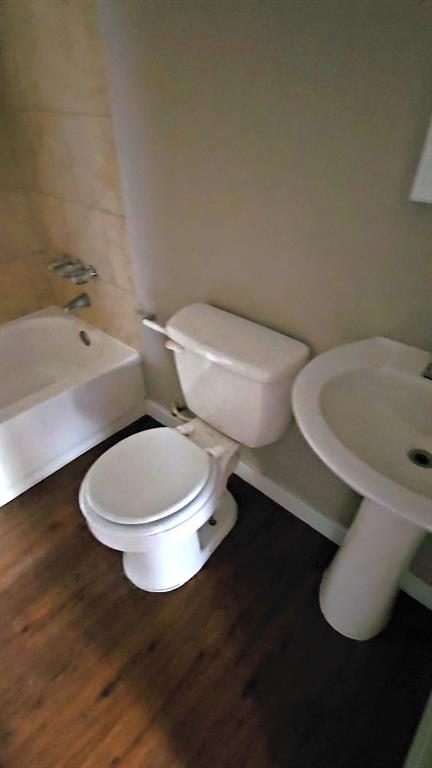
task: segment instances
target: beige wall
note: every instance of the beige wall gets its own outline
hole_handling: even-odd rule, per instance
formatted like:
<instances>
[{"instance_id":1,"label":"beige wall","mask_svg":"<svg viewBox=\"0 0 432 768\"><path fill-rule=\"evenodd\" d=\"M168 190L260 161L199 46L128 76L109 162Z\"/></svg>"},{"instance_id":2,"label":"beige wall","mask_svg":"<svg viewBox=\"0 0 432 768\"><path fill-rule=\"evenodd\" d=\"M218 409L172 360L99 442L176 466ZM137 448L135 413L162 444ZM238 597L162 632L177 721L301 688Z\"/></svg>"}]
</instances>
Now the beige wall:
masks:
<instances>
[{"instance_id":1,"label":"beige wall","mask_svg":"<svg viewBox=\"0 0 432 768\"><path fill-rule=\"evenodd\" d=\"M128 210L136 253L139 302L164 319L181 306L196 300L208 301L307 341L315 352L348 341L380 333L430 349L432 342L432 221L429 207L409 202L409 193L431 108L432 4L414 0L314 0L168 1L100 0L113 94L113 115ZM168 402L177 390L169 355L163 352L161 338L145 332L144 347L151 396Z\"/></svg>"},{"instance_id":2,"label":"beige wall","mask_svg":"<svg viewBox=\"0 0 432 768\"><path fill-rule=\"evenodd\" d=\"M44 280L50 287L56 303L64 303L83 290L89 291L93 307L81 312L82 317L129 343L137 345L138 324L135 313L135 298L108 99L95 0L3 0L2 38L3 50L2 62L9 118L14 130L26 188L36 223L38 241L49 253L47 260L60 253L68 253L96 266L101 278L80 287L54 276L44 267ZM19 214L11 215L11 230L19 227ZM12 282L9 292L13 296L20 288Z\"/></svg>"},{"instance_id":3,"label":"beige wall","mask_svg":"<svg viewBox=\"0 0 432 768\"><path fill-rule=\"evenodd\" d=\"M0 323L6 322L22 315L35 311L53 303L53 296L46 275L46 268L38 251L41 245L33 219L29 197L12 140L13 134L8 123L6 111L3 107L0 111Z\"/></svg>"}]
</instances>

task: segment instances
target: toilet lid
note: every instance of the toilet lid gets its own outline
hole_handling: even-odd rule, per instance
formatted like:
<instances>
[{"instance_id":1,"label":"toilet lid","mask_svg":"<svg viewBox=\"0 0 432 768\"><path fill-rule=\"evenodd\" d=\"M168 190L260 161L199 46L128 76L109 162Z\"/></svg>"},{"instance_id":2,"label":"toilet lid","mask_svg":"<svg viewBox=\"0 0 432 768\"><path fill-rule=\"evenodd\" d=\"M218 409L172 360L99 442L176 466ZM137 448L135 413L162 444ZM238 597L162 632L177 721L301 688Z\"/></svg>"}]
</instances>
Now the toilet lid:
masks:
<instances>
[{"instance_id":1,"label":"toilet lid","mask_svg":"<svg viewBox=\"0 0 432 768\"><path fill-rule=\"evenodd\" d=\"M82 491L90 507L103 518L114 522L136 524L154 521L170 515L184 507L198 495L207 481L210 470L210 460L207 453L174 429L163 427L141 432L123 440L107 451L95 462L84 479Z\"/></svg>"}]
</instances>

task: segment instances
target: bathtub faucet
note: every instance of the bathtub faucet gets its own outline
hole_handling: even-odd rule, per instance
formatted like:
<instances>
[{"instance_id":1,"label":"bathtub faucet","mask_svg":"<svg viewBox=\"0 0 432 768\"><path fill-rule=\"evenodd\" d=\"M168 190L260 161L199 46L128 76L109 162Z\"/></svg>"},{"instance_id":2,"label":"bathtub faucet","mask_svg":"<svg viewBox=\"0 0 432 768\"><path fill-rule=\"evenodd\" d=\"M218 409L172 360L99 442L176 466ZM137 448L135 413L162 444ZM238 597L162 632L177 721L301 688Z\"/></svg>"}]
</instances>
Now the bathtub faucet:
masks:
<instances>
[{"instance_id":1,"label":"bathtub faucet","mask_svg":"<svg viewBox=\"0 0 432 768\"><path fill-rule=\"evenodd\" d=\"M72 258L70 255L64 254L63 258L60 259L49 264L49 269L62 276L67 275L69 271L74 270L78 267L82 266L80 260Z\"/></svg>"},{"instance_id":2,"label":"bathtub faucet","mask_svg":"<svg viewBox=\"0 0 432 768\"><path fill-rule=\"evenodd\" d=\"M91 279L98 277L98 273L94 266L84 264L80 259L69 257L71 256L65 254L63 258L50 264L49 268L59 276L64 278L71 279L74 283L79 285L87 282Z\"/></svg>"},{"instance_id":3,"label":"bathtub faucet","mask_svg":"<svg viewBox=\"0 0 432 768\"><path fill-rule=\"evenodd\" d=\"M64 312L67 314L73 311L91 306L91 299L88 293L81 293L66 304L63 307Z\"/></svg>"}]
</instances>

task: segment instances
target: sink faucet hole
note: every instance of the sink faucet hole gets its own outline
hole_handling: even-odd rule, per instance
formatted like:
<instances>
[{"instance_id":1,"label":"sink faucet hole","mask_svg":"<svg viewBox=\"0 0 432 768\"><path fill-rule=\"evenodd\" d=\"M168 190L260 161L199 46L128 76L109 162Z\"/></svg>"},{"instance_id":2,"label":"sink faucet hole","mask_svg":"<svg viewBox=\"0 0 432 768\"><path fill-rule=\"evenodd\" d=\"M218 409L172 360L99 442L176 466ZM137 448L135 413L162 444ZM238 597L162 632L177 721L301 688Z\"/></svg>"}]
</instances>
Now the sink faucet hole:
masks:
<instances>
[{"instance_id":1,"label":"sink faucet hole","mask_svg":"<svg viewBox=\"0 0 432 768\"><path fill-rule=\"evenodd\" d=\"M422 468L432 468L432 453L426 450L422 449L415 448L408 452L408 457L412 463Z\"/></svg>"}]
</instances>

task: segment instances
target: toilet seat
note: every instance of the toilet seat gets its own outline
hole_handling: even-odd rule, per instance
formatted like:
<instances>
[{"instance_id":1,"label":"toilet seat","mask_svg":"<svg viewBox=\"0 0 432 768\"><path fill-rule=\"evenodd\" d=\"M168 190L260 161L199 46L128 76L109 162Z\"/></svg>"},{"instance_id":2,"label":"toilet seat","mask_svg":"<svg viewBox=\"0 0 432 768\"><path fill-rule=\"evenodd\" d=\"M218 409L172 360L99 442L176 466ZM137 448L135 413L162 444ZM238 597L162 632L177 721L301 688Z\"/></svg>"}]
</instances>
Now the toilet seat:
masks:
<instances>
[{"instance_id":1,"label":"toilet seat","mask_svg":"<svg viewBox=\"0 0 432 768\"><path fill-rule=\"evenodd\" d=\"M92 466L85 477L80 492L80 500L87 514L96 516L112 523L135 527L155 522L173 516L182 509L185 513L207 484L212 464L209 454L175 429L162 427L138 433L123 440L104 453Z\"/></svg>"},{"instance_id":2,"label":"toilet seat","mask_svg":"<svg viewBox=\"0 0 432 768\"><path fill-rule=\"evenodd\" d=\"M201 493L184 507L171 515L152 522L146 522L138 524L123 524L111 521L97 514L88 504L83 493L83 487L81 487L79 498L80 506L89 527L98 540L110 547L121 551L140 552L148 551L160 547L162 542L177 541L191 533L201 526L212 515L215 499L215 491L219 474L216 462L212 462L208 480Z\"/></svg>"},{"instance_id":3,"label":"toilet seat","mask_svg":"<svg viewBox=\"0 0 432 768\"><path fill-rule=\"evenodd\" d=\"M238 459L238 444L221 434L198 418L175 429L164 427L142 432L120 442L100 457L88 471L81 485L79 496L79 504L90 531L100 543L123 553L123 569L129 580L141 589L152 592L170 591L180 586L197 573L234 525L237 518L237 508L233 498L226 488L226 482Z\"/></svg>"}]
</instances>

